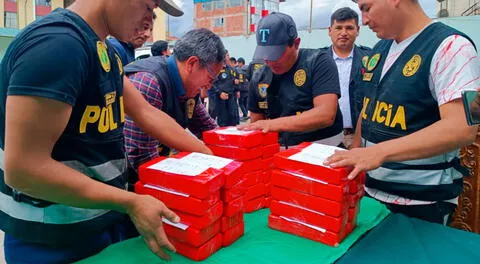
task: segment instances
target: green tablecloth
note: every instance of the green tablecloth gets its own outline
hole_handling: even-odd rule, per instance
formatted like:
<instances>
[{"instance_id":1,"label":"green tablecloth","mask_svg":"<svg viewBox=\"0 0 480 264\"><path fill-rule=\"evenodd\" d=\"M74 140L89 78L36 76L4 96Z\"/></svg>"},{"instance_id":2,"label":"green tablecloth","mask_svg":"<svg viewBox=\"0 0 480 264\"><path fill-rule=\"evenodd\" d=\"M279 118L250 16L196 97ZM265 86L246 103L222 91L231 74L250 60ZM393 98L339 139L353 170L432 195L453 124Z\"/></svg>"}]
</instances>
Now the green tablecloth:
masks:
<instances>
[{"instance_id":1,"label":"green tablecloth","mask_svg":"<svg viewBox=\"0 0 480 264\"><path fill-rule=\"evenodd\" d=\"M385 263L392 264L396 263L401 264L441 264L445 263L472 264L480 263L480 235L411 218L398 214L391 214L385 220L372 230L353 247L349 250L347 254L338 261L337 264L349 264L353 263L357 264L370 263L381 264Z\"/></svg>"},{"instance_id":2,"label":"green tablecloth","mask_svg":"<svg viewBox=\"0 0 480 264\"><path fill-rule=\"evenodd\" d=\"M223 248L202 263L286 263L314 263L325 264L334 262L338 259L364 234L379 223L389 214L385 206L369 198L362 198L357 227L351 235L336 248L328 246L302 238L270 229L267 225L269 210L262 210L245 216L245 223L246 227L244 236L229 247ZM150 252L141 238L135 238L111 246L97 255L80 262L84 264L105 263L165 263ZM197 263L176 254L172 254L172 263Z\"/></svg>"}]
</instances>

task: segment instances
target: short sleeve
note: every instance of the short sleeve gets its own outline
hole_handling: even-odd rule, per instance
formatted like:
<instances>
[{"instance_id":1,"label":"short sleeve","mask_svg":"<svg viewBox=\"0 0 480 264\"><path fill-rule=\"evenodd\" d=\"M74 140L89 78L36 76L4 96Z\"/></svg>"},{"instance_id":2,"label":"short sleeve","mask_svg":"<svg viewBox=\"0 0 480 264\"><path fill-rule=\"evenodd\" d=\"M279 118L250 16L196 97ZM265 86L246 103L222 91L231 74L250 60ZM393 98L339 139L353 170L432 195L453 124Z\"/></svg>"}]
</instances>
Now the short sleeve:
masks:
<instances>
[{"instance_id":1,"label":"short sleeve","mask_svg":"<svg viewBox=\"0 0 480 264\"><path fill-rule=\"evenodd\" d=\"M258 103L258 98L257 87L257 82L253 80L249 83L248 100L248 110L254 113L262 113L263 111L259 108ZM255 75L254 73L253 78L255 78L256 74Z\"/></svg>"},{"instance_id":2,"label":"short sleeve","mask_svg":"<svg viewBox=\"0 0 480 264\"><path fill-rule=\"evenodd\" d=\"M36 37L31 37L19 45L15 52L9 59L11 76L9 80L8 95L13 95L36 96L57 100L74 106L83 86L85 87L88 79L89 69L88 65L89 61L87 49L79 39L70 34L40 34L38 31Z\"/></svg>"},{"instance_id":3,"label":"short sleeve","mask_svg":"<svg viewBox=\"0 0 480 264\"><path fill-rule=\"evenodd\" d=\"M480 89L480 61L473 45L469 40L464 37L457 35L452 35L444 40L437 49L432 60L430 71L430 87L432 94L437 100L439 106L454 100L461 98L461 92L464 90L476 90Z\"/></svg>"},{"instance_id":4,"label":"short sleeve","mask_svg":"<svg viewBox=\"0 0 480 264\"><path fill-rule=\"evenodd\" d=\"M335 62L331 56L324 52L322 52L317 55L317 58L314 62L312 73L312 96L315 97L320 95L329 94L337 94L339 99L341 94L337 67Z\"/></svg>"}]
</instances>

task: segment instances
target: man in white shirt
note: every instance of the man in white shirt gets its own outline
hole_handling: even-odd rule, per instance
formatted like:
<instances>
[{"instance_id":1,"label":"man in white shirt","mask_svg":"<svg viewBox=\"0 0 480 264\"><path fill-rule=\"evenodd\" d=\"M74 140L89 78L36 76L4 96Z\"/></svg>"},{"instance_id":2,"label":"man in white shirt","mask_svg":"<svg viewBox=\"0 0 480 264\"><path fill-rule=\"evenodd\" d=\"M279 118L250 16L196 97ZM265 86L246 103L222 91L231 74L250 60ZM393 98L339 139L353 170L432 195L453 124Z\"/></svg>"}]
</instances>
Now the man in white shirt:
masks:
<instances>
[{"instance_id":1,"label":"man in white shirt","mask_svg":"<svg viewBox=\"0 0 480 264\"><path fill-rule=\"evenodd\" d=\"M362 106L362 95L361 90L357 89L356 84L361 73L362 63L362 59L366 61L371 50L367 47L354 45L355 41L359 34L358 13L348 7L344 7L335 11L331 17L331 24L329 28L329 35L332 41L332 45L323 49L331 54L337 66L339 76L341 92L341 96L338 101L343 118L343 145L348 149L352 147L355 126Z\"/></svg>"},{"instance_id":2,"label":"man in white shirt","mask_svg":"<svg viewBox=\"0 0 480 264\"><path fill-rule=\"evenodd\" d=\"M467 125L461 100L461 91L480 87L480 62L472 41L464 34L439 22L434 22L424 13L417 0L359 0L358 4L362 12L362 19L382 40L374 48L363 72L361 86L364 93L364 102L354 141L354 147L365 146L350 151L338 152L327 160L326 164L334 167L347 166L354 167L349 177L354 178L360 171L368 171L365 189L367 194L385 203L392 212L446 225L450 222L463 186L463 176L469 174L460 164L458 156L459 148L474 142L478 127Z\"/></svg>"}]
</instances>

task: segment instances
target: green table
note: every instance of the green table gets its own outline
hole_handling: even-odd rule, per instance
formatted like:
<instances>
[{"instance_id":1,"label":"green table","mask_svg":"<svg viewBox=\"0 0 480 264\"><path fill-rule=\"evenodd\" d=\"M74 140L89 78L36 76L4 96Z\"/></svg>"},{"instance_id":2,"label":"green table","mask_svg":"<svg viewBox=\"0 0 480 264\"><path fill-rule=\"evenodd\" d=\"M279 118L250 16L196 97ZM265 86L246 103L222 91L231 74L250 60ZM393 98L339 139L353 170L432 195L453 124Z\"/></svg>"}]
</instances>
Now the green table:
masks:
<instances>
[{"instance_id":1,"label":"green table","mask_svg":"<svg viewBox=\"0 0 480 264\"><path fill-rule=\"evenodd\" d=\"M262 210L245 216L245 223L246 227L244 236L229 247L223 248L202 263L289 263L314 263L325 264L334 262L346 253L349 248L364 234L379 223L389 214L385 206L369 198L362 198L357 227L351 235L341 243L339 247L334 248L302 238L270 229L267 225L269 210ZM111 246L97 255L80 262L84 264L105 263L165 263L150 252L141 238L135 238ZM172 254L172 263L197 263L176 254Z\"/></svg>"}]
</instances>

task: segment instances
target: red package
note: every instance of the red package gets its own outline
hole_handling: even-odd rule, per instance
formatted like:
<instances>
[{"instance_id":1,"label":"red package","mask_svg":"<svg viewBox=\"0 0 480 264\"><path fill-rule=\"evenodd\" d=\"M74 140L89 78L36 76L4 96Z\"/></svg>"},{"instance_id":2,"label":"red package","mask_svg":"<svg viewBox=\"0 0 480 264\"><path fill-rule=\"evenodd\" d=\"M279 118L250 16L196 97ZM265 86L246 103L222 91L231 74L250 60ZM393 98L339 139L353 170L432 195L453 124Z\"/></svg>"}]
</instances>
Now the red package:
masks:
<instances>
[{"instance_id":1,"label":"red package","mask_svg":"<svg viewBox=\"0 0 480 264\"><path fill-rule=\"evenodd\" d=\"M265 159L266 158L272 157L279 152L280 152L280 144L276 143L275 144L267 145L263 146L263 150L262 151L263 155L261 156Z\"/></svg>"},{"instance_id":2,"label":"red package","mask_svg":"<svg viewBox=\"0 0 480 264\"><path fill-rule=\"evenodd\" d=\"M336 201L342 203L347 203L349 188L348 181L343 185L331 185L325 182L323 182L317 179L290 172L285 171L273 170L271 180L272 185L288 189L297 191L331 200Z\"/></svg>"},{"instance_id":3,"label":"red package","mask_svg":"<svg viewBox=\"0 0 480 264\"><path fill-rule=\"evenodd\" d=\"M241 223L229 230L223 233L223 240L222 244L225 248L226 247L232 244L240 238L244 233L244 224L242 221Z\"/></svg>"},{"instance_id":4,"label":"red package","mask_svg":"<svg viewBox=\"0 0 480 264\"><path fill-rule=\"evenodd\" d=\"M190 197L186 194L181 193L158 186L137 182L135 185L135 192L139 194L147 194L152 196L162 201L167 207L171 209L181 211L190 214L200 216L205 215L209 209L220 201L220 192L218 191L214 193L206 199L201 199Z\"/></svg>"},{"instance_id":5,"label":"red package","mask_svg":"<svg viewBox=\"0 0 480 264\"><path fill-rule=\"evenodd\" d=\"M237 198L245 195L248 188L247 183L246 185L247 180L243 179L241 182L229 189L222 188L220 194L221 200L224 202L230 202L236 199Z\"/></svg>"},{"instance_id":6,"label":"red package","mask_svg":"<svg viewBox=\"0 0 480 264\"><path fill-rule=\"evenodd\" d=\"M342 150L342 149L330 146L312 143L311 145L303 149L294 148L283 151L275 155L274 158L275 167L279 169L293 172L311 177L332 184L341 185L347 182L347 177L352 169L342 168L332 168L323 166L323 162L337 150Z\"/></svg>"},{"instance_id":7,"label":"red package","mask_svg":"<svg viewBox=\"0 0 480 264\"><path fill-rule=\"evenodd\" d=\"M351 208L348 209L348 220L349 222L353 222L357 217L359 212L360 207L358 206Z\"/></svg>"},{"instance_id":8,"label":"red package","mask_svg":"<svg viewBox=\"0 0 480 264\"><path fill-rule=\"evenodd\" d=\"M263 133L263 145L270 145L278 143L278 139L279 137L278 132L266 132L268 133Z\"/></svg>"},{"instance_id":9,"label":"red package","mask_svg":"<svg viewBox=\"0 0 480 264\"><path fill-rule=\"evenodd\" d=\"M274 159L274 157L270 157L268 158L264 158L263 161L262 166L263 164L262 170L271 170L275 168Z\"/></svg>"},{"instance_id":10,"label":"red package","mask_svg":"<svg viewBox=\"0 0 480 264\"><path fill-rule=\"evenodd\" d=\"M245 200L248 201L253 200L258 197L265 196L266 192L265 184L264 183L260 183L258 184L257 184L248 188L246 193L245 196Z\"/></svg>"},{"instance_id":11,"label":"red package","mask_svg":"<svg viewBox=\"0 0 480 264\"><path fill-rule=\"evenodd\" d=\"M254 172L250 172L246 174L245 175L246 181L246 186L250 187L258 184L262 182L263 171L252 171Z\"/></svg>"},{"instance_id":12,"label":"red package","mask_svg":"<svg viewBox=\"0 0 480 264\"><path fill-rule=\"evenodd\" d=\"M225 216L221 218L221 232L223 233L229 230L243 222L244 217L244 213L242 212L240 212L232 216L228 217Z\"/></svg>"},{"instance_id":13,"label":"red package","mask_svg":"<svg viewBox=\"0 0 480 264\"><path fill-rule=\"evenodd\" d=\"M198 247L205 243L216 235L220 232L221 226L220 219L213 224L203 229L196 229L191 227L187 227L183 225L174 224L167 222L163 224L165 232L169 238L172 238L179 242L185 243L190 245L194 247Z\"/></svg>"},{"instance_id":14,"label":"red package","mask_svg":"<svg viewBox=\"0 0 480 264\"><path fill-rule=\"evenodd\" d=\"M150 184L160 186L169 189L188 194L201 199L206 199L221 188L224 183L224 175L222 171L206 166L184 162L174 158L160 157L144 164L139 167L139 175L140 181L146 184Z\"/></svg>"},{"instance_id":15,"label":"red package","mask_svg":"<svg viewBox=\"0 0 480 264\"><path fill-rule=\"evenodd\" d=\"M207 145L207 146L214 154L216 156L232 159L239 161L244 161L261 158L262 156L262 148L260 147L248 148L243 148L228 146Z\"/></svg>"},{"instance_id":16,"label":"red package","mask_svg":"<svg viewBox=\"0 0 480 264\"><path fill-rule=\"evenodd\" d=\"M265 183L265 191L266 189L265 194L267 196L271 196L271 191L272 187L271 183L267 183L266 185Z\"/></svg>"},{"instance_id":17,"label":"red package","mask_svg":"<svg viewBox=\"0 0 480 264\"><path fill-rule=\"evenodd\" d=\"M225 180L224 187L227 188L231 188L242 180L243 176L243 163L229 159L198 153L180 152L172 157L191 163L203 165L216 169L223 171Z\"/></svg>"},{"instance_id":18,"label":"red package","mask_svg":"<svg viewBox=\"0 0 480 264\"><path fill-rule=\"evenodd\" d=\"M270 203L271 205L272 198L271 196L267 196L265 199L265 203L264 208L270 208Z\"/></svg>"},{"instance_id":19,"label":"red package","mask_svg":"<svg viewBox=\"0 0 480 264\"><path fill-rule=\"evenodd\" d=\"M348 215L341 216L337 218L335 217L329 216L323 213L311 210L311 209L288 203L281 201L272 200L270 204L270 210L272 214L277 215L283 216L291 219L316 226L320 226L328 230L337 233L345 232L345 228L348 221Z\"/></svg>"},{"instance_id":20,"label":"red package","mask_svg":"<svg viewBox=\"0 0 480 264\"><path fill-rule=\"evenodd\" d=\"M361 172L355 179L349 181L349 193L352 194L356 194L363 189L362 177L363 178L365 174L365 172Z\"/></svg>"},{"instance_id":21,"label":"red package","mask_svg":"<svg viewBox=\"0 0 480 264\"><path fill-rule=\"evenodd\" d=\"M262 178L261 177L261 182L265 183L266 184L271 182L271 178L272 170L265 170L267 171L263 171Z\"/></svg>"},{"instance_id":22,"label":"red package","mask_svg":"<svg viewBox=\"0 0 480 264\"><path fill-rule=\"evenodd\" d=\"M361 199L364 195L364 189L361 189L360 191L355 194L352 194L348 195L348 203L350 208L359 207L360 201Z\"/></svg>"},{"instance_id":23,"label":"red package","mask_svg":"<svg viewBox=\"0 0 480 264\"><path fill-rule=\"evenodd\" d=\"M265 206L265 197L263 196L261 197L259 197L253 200L247 201L246 204L245 212L247 213L251 213L264 208Z\"/></svg>"},{"instance_id":24,"label":"red package","mask_svg":"<svg viewBox=\"0 0 480 264\"><path fill-rule=\"evenodd\" d=\"M245 173L261 170L264 170L264 160L260 159L252 159L254 160L243 161L243 170L241 170Z\"/></svg>"},{"instance_id":25,"label":"red package","mask_svg":"<svg viewBox=\"0 0 480 264\"><path fill-rule=\"evenodd\" d=\"M211 225L216 221L221 218L221 217L223 213L223 203L219 202L208 210L206 214L202 216L197 216L189 214L188 214L175 210L174 211L180 218L182 223L184 223L187 225L197 229L202 229L207 227Z\"/></svg>"},{"instance_id":26,"label":"red package","mask_svg":"<svg viewBox=\"0 0 480 264\"><path fill-rule=\"evenodd\" d=\"M356 227L356 224L351 222L348 222L346 228L346 235L347 235L351 234Z\"/></svg>"},{"instance_id":27,"label":"red package","mask_svg":"<svg viewBox=\"0 0 480 264\"><path fill-rule=\"evenodd\" d=\"M323 228L303 223L302 222L285 217L271 214L269 216L269 220L268 224L270 228L284 232L299 236L331 246L337 247L345 237L345 233L336 233L328 231Z\"/></svg>"},{"instance_id":28,"label":"red package","mask_svg":"<svg viewBox=\"0 0 480 264\"><path fill-rule=\"evenodd\" d=\"M242 197L238 197L238 198L230 202L226 203L224 203L224 209L223 216L225 216L229 217L234 215L240 212L244 212L245 210L245 199L242 195Z\"/></svg>"},{"instance_id":29,"label":"red package","mask_svg":"<svg viewBox=\"0 0 480 264\"><path fill-rule=\"evenodd\" d=\"M264 134L260 131L241 131L234 127L224 127L213 130L203 132L203 140L206 144L213 145L233 146L246 148L250 148L261 145L265 138Z\"/></svg>"},{"instance_id":30,"label":"red package","mask_svg":"<svg viewBox=\"0 0 480 264\"><path fill-rule=\"evenodd\" d=\"M220 249L222 245L222 236L223 235L219 234L201 246L199 247L194 247L188 244L180 242L172 238L170 241L175 248L177 253L195 261L201 261L206 259Z\"/></svg>"},{"instance_id":31,"label":"red package","mask_svg":"<svg viewBox=\"0 0 480 264\"><path fill-rule=\"evenodd\" d=\"M322 212L330 216L335 217L339 217L348 213L349 203L342 203L330 200L316 196L308 195L308 194L273 186L271 192L272 198L278 201L282 201L293 204L308 208L315 211Z\"/></svg>"}]
</instances>

